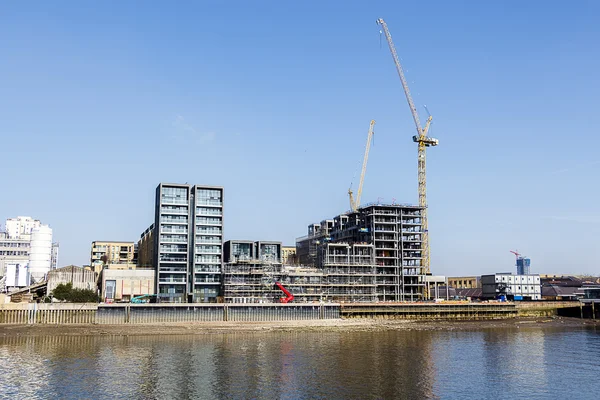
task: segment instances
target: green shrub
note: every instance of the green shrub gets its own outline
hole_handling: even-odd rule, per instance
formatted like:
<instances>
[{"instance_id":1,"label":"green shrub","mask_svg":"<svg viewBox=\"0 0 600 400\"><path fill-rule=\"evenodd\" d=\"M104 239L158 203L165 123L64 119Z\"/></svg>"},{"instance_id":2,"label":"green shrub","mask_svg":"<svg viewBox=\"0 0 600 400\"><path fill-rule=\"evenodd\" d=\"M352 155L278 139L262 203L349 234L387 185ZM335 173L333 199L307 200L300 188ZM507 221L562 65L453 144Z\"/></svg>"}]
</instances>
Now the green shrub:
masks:
<instances>
[{"instance_id":1,"label":"green shrub","mask_svg":"<svg viewBox=\"0 0 600 400\"><path fill-rule=\"evenodd\" d=\"M95 291L88 289L81 289L73 288L71 282L66 284L60 284L56 286L52 293L53 297L58 300L69 302L81 303L90 302L98 302L99 300L98 296Z\"/></svg>"}]
</instances>

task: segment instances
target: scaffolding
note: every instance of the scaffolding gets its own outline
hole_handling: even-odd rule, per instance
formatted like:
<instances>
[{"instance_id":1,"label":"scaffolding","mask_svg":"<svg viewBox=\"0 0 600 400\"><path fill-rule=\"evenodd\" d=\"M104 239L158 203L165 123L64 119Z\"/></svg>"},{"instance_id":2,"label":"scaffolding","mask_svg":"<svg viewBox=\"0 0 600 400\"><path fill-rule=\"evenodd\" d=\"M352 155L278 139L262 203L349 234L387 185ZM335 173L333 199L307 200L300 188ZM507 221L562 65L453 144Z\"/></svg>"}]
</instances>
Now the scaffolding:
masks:
<instances>
[{"instance_id":1,"label":"scaffolding","mask_svg":"<svg viewBox=\"0 0 600 400\"><path fill-rule=\"evenodd\" d=\"M425 286L424 279L425 273L423 265L423 221L422 216L423 208L415 205L393 204L369 204L338 216L331 220L325 220L318 224L309 224L308 235L297 239L297 252L300 262L321 267L323 263L345 265L366 263L374 266L376 301L417 301L423 299ZM373 254L359 259L357 253L345 253L340 247L357 245L372 246Z\"/></svg>"},{"instance_id":2,"label":"scaffolding","mask_svg":"<svg viewBox=\"0 0 600 400\"><path fill-rule=\"evenodd\" d=\"M373 262L373 245L364 244L334 243L319 248L322 261L318 267L296 266L284 266L279 263L266 262L262 260L240 260L224 265L224 300L229 303L259 303L278 302L282 293L273 286L278 281L294 295L296 303L323 302L335 302L348 303L377 301L376 266Z\"/></svg>"}]
</instances>

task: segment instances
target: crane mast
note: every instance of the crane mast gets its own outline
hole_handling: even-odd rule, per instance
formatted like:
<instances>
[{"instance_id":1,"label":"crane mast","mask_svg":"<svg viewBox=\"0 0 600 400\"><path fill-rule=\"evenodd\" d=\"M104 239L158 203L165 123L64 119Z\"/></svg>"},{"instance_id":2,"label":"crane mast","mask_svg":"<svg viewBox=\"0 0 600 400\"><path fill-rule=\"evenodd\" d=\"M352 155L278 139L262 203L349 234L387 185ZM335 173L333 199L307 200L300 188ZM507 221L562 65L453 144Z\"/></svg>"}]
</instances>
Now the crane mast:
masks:
<instances>
[{"instance_id":1,"label":"crane mast","mask_svg":"<svg viewBox=\"0 0 600 400\"><path fill-rule=\"evenodd\" d=\"M351 209L354 213L360 205L360 200L362 193L363 186L367 163L372 139L374 131L375 120L371 120L368 135L362 167L357 195L355 200L353 196L353 192L351 188L348 191L350 202Z\"/></svg>"},{"instance_id":2,"label":"crane mast","mask_svg":"<svg viewBox=\"0 0 600 400\"><path fill-rule=\"evenodd\" d=\"M422 230L423 228L422 265L423 269L426 274L430 274L430 255L427 214L426 179L426 148L430 146L434 146L438 145L438 140L427 136L432 118L431 116L427 119L425 127L421 127L421 123L408 86L400 61L394 46L390 32L384 20L380 18L376 21L382 28L384 33L396 67L417 131L417 135L413 136L413 141L418 144L418 186L419 206L422 207Z\"/></svg>"}]
</instances>

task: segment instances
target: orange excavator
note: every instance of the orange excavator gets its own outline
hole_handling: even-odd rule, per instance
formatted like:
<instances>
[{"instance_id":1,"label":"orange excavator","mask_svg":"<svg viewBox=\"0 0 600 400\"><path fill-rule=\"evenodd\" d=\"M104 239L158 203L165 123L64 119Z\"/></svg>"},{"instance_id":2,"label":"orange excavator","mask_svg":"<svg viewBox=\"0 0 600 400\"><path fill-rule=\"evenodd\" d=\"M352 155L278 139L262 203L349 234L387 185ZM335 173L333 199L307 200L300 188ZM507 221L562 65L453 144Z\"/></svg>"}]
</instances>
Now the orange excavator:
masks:
<instances>
[{"instance_id":1,"label":"orange excavator","mask_svg":"<svg viewBox=\"0 0 600 400\"><path fill-rule=\"evenodd\" d=\"M289 291L279 282L275 282L275 284L286 296L279 299L281 304L282 303L289 303L293 301L294 299L294 295Z\"/></svg>"}]
</instances>

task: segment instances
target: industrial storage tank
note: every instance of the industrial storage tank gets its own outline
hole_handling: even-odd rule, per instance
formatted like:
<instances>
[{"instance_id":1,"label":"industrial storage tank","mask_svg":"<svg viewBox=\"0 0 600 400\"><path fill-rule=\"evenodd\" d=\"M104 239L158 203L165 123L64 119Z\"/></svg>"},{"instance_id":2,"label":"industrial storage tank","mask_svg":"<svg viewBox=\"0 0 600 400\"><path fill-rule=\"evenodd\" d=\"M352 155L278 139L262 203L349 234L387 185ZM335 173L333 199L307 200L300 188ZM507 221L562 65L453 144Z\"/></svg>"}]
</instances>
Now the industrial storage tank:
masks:
<instances>
[{"instance_id":1,"label":"industrial storage tank","mask_svg":"<svg viewBox=\"0 0 600 400\"><path fill-rule=\"evenodd\" d=\"M31 239L31 244L29 258L29 272L31 279L30 284L42 281L44 280L51 267L52 245L52 229L47 225L42 225L32 230Z\"/></svg>"}]
</instances>

